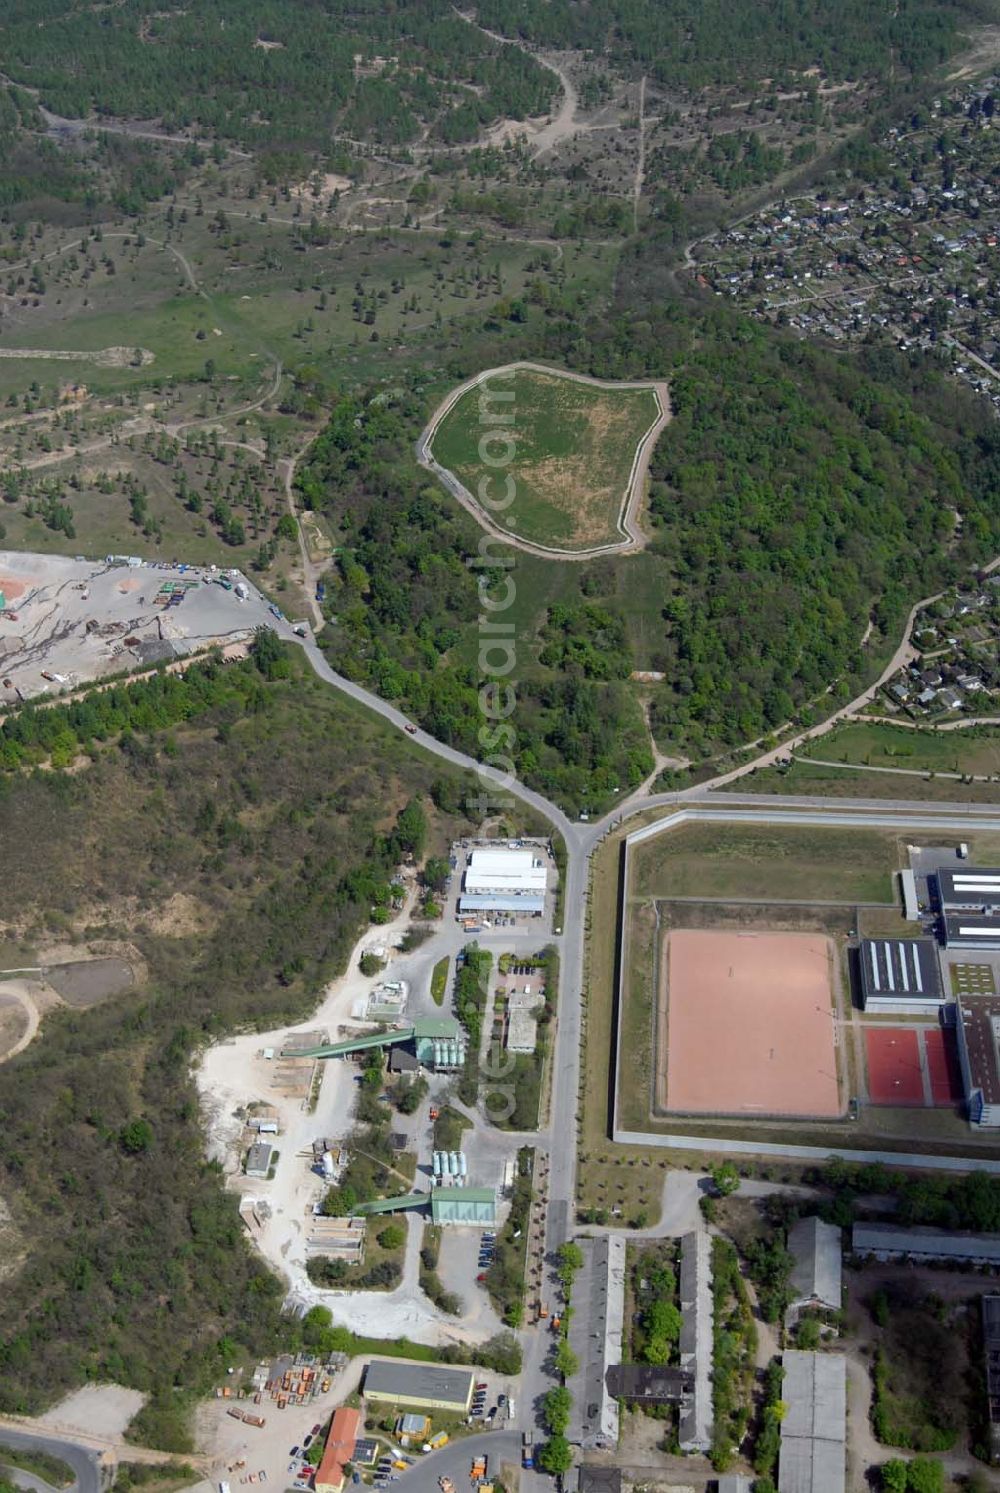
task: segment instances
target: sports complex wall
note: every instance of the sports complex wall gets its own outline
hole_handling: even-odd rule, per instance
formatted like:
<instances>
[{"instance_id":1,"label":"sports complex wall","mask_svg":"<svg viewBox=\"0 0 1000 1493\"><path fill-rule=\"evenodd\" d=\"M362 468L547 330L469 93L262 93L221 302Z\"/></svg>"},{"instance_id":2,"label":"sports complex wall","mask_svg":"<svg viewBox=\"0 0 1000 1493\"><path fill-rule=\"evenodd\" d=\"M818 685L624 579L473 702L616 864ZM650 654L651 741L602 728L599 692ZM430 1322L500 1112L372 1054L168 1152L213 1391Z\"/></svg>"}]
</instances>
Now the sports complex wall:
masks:
<instances>
[{"instance_id":1,"label":"sports complex wall","mask_svg":"<svg viewBox=\"0 0 1000 1493\"><path fill-rule=\"evenodd\" d=\"M626 1127L619 1123L622 1077L623 1002L627 1000L630 946L628 919L634 849L642 843L690 823L755 824L871 829L922 830L964 836L976 831L995 832L1000 828L997 818L982 819L953 807L938 812L833 810L827 811L799 809L791 805L778 811L693 805L680 808L624 838L620 849L616 929L618 944L612 1005L613 1071L609 1096L612 1109L610 1131L613 1142L705 1154L722 1153L752 1157L782 1157L803 1162L824 1161L835 1157L862 1164L878 1162L948 1171L966 1171L973 1168L1000 1175L1000 1160L971 1143L964 1154L943 1153L937 1145L924 1152L909 1152L887 1137L884 1150L855 1148L832 1138L829 1143L810 1145L774 1140L741 1139L726 1134L712 1135ZM747 1128L769 1116L743 1114L738 1117ZM823 1121L846 1131L851 1121ZM712 1116L697 1116L700 1129L710 1124ZM716 1117L721 1121L728 1118L721 1109ZM677 1123L685 1123L687 1117L676 1114ZM653 1115L652 1093L648 1110Z\"/></svg>"}]
</instances>

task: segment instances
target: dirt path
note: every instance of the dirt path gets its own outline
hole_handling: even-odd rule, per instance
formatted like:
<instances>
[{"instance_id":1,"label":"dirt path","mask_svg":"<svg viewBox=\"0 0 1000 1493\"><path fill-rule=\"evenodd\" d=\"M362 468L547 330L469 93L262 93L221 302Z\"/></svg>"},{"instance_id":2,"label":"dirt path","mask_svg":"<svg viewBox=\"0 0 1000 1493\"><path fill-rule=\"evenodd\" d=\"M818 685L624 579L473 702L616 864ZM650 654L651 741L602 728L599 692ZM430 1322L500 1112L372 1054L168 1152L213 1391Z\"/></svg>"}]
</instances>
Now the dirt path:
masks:
<instances>
[{"instance_id":1,"label":"dirt path","mask_svg":"<svg viewBox=\"0 0 1000 1493\"><path fill-rule=\"evenodd\" d=\"M673 417L668 384L664 381L647 380L629 381L603 380L525 360L519 360L500 367L484 370L453 389L437 407L417 441L416 454L419 464L439 478L445 487L485 530L521 551L552 559L582 561L606 554L638 552L646 547L648 539L638 523L638 511L645 493L646 478L652 453L659 435ZM659 414L637 447L617 524L623 538L619 541L577 550L542 545L518 536L495 522L453 472L437 463L431 452L433 440L443 419L467 392L489 379L516 369L524 369L568 379L593 387L613 390L652 389L657 399Z\"/></svg>"},{"instance_id":2,"label":"dirt path","mask_svg":"<svg viewBox=\"0 0 1000 1493\"><path fill-rule=\"evenodd\" d=\"M638 153L633 194L633 231L637 233L640 201L643 187L645 166L645 139L646 127L645 104L646 76L644 74L640 82L638 100Z\"/></svg>"},{"instance_id":3,"label":"dirt path","mask_svg":"<svg viewBox=\"0 0 1000 1493\"><path fill-rule=\"evenodd\" d=\"M574 136L583 127L577 120L579 99L577 90L568 73L552 56L535 51L516 38L505 37L482 26L472 17L455 7L455 14L486 36L501 45L513 46L555 75L559 82L563 96L559 109L536 132L532 141L534 160L550 151L565 140Z\"/></svg>"},{"instance_id":4,"label":"dirt path","mask_svg":"<svg viewBox=\"0 0 1000 1493\"><path fill-rule=\"evenodd\" d=\"M707 781L700 786L704 790L719 789L754 771L770 766L791 755L806 742L815 740L825 735L841 722L857 714L877 696L879 690L898 670L918 656L918 651L909 639L918 612L941 598L942 592L917 601L908 614L901 640L889 661L874 682L850 702L833 712L826 721L801 731L777 746L733 769Z\"/></svg>"},{"instance_id":5,"label":"dirt path","mask_svg":"<svg viewBox=\"0 0 1000 1493\"><path fill-rule=\"evenodd\" d=\"M8 1061L26 1049L38 1032L40 1024L40 1016L36 1005L30 994L29 987L30 982L25 980L6 980L0 983L0 998L9 998L21 1006L27 1018L27 1029L7 1052L0 1055L0 1062Z\"/></svg>"},{"instance_id":6,"label":"dirt path","mask_svg":"<svg viewBox=\"0 0 1000 1493\"><path fill-rule=\"evenodd\" d=\"M910 776L925 779L931 776L937 779L951 780L959 782L993 782L993 776L989 774L970 774L947 770L923 768L904 768L843 762L804 755L796 755L795 761L840 770Z\"/></svg>"},{"instance_id":7,"label":"dirt path","mask_svg":"<svg viewBox=\"0 0 1000 1493\"><path fill-rule=\"evenodd\" d=\"M314 632L318 633L325 624L325 619L316 594L318 580L324 568L315 564L311 559L302 520L296 506L294 494L294 479L297 466L321 432L317 431L308 437L295 456L284 460L284 490L287 509L296 524L297 539L303 576L302 583L307 605L313 618Z\"/></svg>"}]
</instances>

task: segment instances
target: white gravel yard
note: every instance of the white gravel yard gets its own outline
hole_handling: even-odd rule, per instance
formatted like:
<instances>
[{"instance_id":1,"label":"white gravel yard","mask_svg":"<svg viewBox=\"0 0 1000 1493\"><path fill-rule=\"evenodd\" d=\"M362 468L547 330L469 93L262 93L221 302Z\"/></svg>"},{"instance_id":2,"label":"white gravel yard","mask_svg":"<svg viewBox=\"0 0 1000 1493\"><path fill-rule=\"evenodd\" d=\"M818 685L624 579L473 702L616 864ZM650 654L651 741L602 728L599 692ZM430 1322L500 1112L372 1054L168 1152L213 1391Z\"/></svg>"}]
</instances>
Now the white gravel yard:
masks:
<instances>
[{"instance_id":1,"label":"white gravel yard","mask_svg":"<svg viewBox=\"0 0 1000 1493\"><path fill-rule=\"evenodd\" d=\"M56 1429L81 1431L92 1436L104 1436L110 1439L121 1439L128 1425L144 1404L146 1396L139 1391L112 1384L86 1386L64 1398L38 1418L38 1424Z\"/></svg>"},{"instance_id":2,"label":"white gravel yard","mask_svg":"<svg viewBox=\"0 0 1000 1493\"><path fill-rule=\"evenodd\" d=\"M392 924L367 930L353 950L346 973L327 987L313 1017L296 1027L237 1037L212 1046L203 1055L196 1072L206 1130L208 1154L225 1167L229 1186L246 1200L244 1214L257 1248L287 1282L291 1306L326 1305L336 1321L364 1334L440 1342L481 1340L501 1327L482 1289L461 1291L469 1312L460 1320L439 1312L419 1288L419 1255L423 1234L423 1218L407 1214L408 1240L403 1280L393 1291L333 1291L312 1285L306 1272L307 1242L313 1206L321 1200L327 1185L312 1168L312 1145L314 1138L343 1139L350 1133L358 1070L353 1063L330 1059L319 1064L320 1090L315 1110L310 1112L306 1098L274 1088L278 1054L294 1032L324 1033L336 1041L345 1026L353 1031L367 1028L351 1015L375 984L386 977L409 981L412 993L407 1013L436 1011L428 994L433 962L457 939L454 927L447 924L417 952L402 955L393 949L409 925L413 892ZM246 1178L241 1169L246 1136L239 1111L254 1101L270 1104L275 1110L280 1134L267 1137L280 1153L272 1180ZM373 978L362 976L357 964L362 953L378 943L388 952L389 968ZM458 1230L469 1242L448 1241L447 1253L474 1254L479 1231ZM399 1128L422 1135L422 1129L401 1118ZM428 1187L426 1173L418 1170L417 1189Z\"/></svg>"}]
</instances>

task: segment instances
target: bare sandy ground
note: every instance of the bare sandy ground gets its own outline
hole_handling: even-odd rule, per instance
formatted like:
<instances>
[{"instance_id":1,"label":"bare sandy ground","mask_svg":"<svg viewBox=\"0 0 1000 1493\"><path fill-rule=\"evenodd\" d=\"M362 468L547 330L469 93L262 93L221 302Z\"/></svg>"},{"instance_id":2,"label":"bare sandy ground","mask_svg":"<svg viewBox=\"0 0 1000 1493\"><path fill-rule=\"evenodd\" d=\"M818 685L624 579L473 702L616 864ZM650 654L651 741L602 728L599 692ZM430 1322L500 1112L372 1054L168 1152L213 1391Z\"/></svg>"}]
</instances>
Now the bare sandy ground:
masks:
<instances>
[{"instance_id":1,"label":"bare sandy ground","mask_svg":"<svg viewBox=\"0 0 1000 1493\"><path fill-rule=\"evenodd\" d=\"M120 1439L131 1421L143 1406L146 1398L141 1392L112 1384L102 1385L88 1385L64 1398L38 1419L38 1423L52 1428L78 1431L111 1439Z\"/></svg>"},{"instance_id":2,"label":"bare sandy ground","mask_svg":"<svg viewBox=\"0 0 1000 1493\"><path fill-rule=\"evenodd\" d=\"M333 1061L321 1062L319 1096L313 1111L303 1098L272 1087L276 1061L263 1056L268 1048L278 1053L292 1032L326 1032L333 1041L347 1031L363 1031L371 1027L351 1014L376 983L389 977L427 986L437 947L434 940L412 954L402 955L396 946L409 925L415 894L411 887L403 910L390 925L368 929L353 950L346 973L326 987L314 1016L297 1027L240 1036L212 1046L203 1055L195 1073L200 1095L209 1156L224 1166L228 1187L240 1195L251 1236L257 1248L288 1285L288 1304L294 1308L327 1305L336 1322L379 1337L405 1335L419 1341L481 1341L501 1327L484 1292L477 1290L461 1320L441 1314L419 1288L419 1252L422 1241L422 1221L412 1214L407 1217L408 1240L402 1283L392 1291L331 1291L312 1285L306 1270L312 1209L325 1193L327 1183L310 1166L313 1138L345 1139L351 1132L356 1093L354 1064ZM241 1170L244 1125L239 1111L256 1100L276 1108L280 1134L273 1141L280 1154L273 1180L246 1179ZM388 969L374 977L362 976L357 964L363 951L380 945L389 957Z\"/></svg>"}]
</instances>

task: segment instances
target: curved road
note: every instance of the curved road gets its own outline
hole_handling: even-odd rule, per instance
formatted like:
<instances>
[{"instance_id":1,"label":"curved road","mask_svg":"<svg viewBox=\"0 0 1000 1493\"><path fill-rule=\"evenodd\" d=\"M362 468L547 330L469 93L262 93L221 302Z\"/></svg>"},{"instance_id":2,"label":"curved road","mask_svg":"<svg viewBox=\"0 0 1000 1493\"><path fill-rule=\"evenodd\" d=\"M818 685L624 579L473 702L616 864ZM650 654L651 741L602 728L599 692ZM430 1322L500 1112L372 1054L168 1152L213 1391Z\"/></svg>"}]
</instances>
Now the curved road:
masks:
<instances>
[{"instance_id":1,"label":"curved road","mask_svg":"<svg viewBox=\"0 0 1000 1493\"><path fill-rule=\"evenodd\" d=\"M517 360L501 366L481 371L454 388L437 407L416 443L416 458L419 464L438 478L446 488L486 531L517 549L544 558L567 561L582 561L603 555L631 553L644 549L648 541L638 522L638 512L644 493L645 480L653 449L662 431L673 417L668 384L662 380L601 380L572 371L527 360ZM622 539L605 544L579 549L566 549L541 544L519 536L496 522L451 470L441 465L432 454L431 445L442 421L466 393L489 380L517 369L525 369L602 389L615 390L648 390L654 393L659 413L637 446L616 523Z\"/></svg>"},{"instance_id":2,"label":"curved road","mask_svg":"<svg viewBox=\"0 0 1000 1493\"><path fill-rule=\"evenodd\" d=\"M100 1493L102 1483L99 1454L76 1443L44 1432L26 1432L8 1429L6 1425L0 1425L0 1444L20 1450L45 1452L66 1462L76 1474L76 1481L71 1486L69 1493ZM44 1490L49 1486L41 1480L32 1478L32 1486ZM2 1465L2 1451L0 1451L0 1465ZM31 1474L18 1474L27 1478Z\"/></svg>"}]
</instances>

